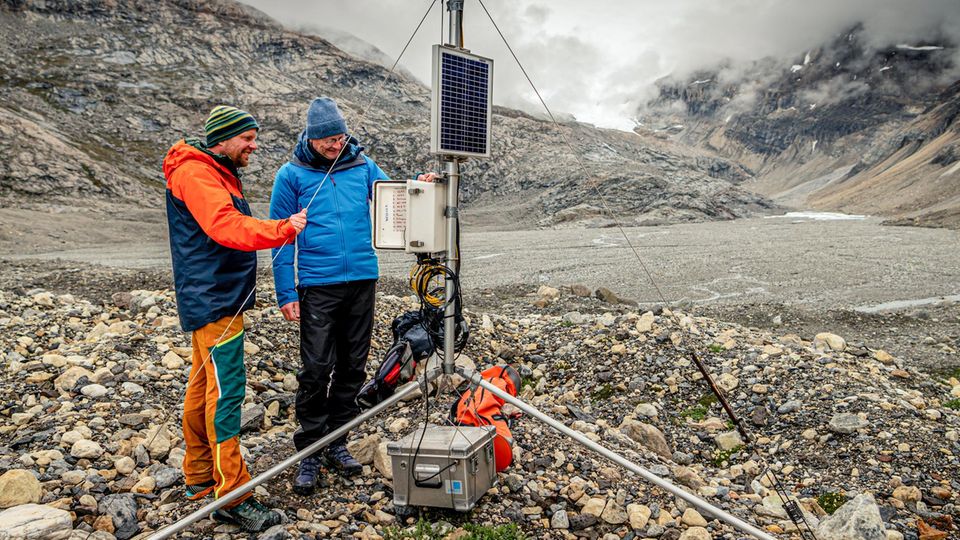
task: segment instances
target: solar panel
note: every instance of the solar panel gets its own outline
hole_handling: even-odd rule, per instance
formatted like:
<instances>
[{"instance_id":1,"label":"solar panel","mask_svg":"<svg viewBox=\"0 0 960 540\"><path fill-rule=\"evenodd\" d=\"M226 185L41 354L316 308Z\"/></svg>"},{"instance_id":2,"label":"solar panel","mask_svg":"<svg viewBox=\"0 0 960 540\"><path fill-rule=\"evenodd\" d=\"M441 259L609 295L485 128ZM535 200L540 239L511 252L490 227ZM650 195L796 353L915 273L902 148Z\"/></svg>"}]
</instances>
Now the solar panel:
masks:
<instances>
[{"instance_id":1,"label":"solar panel","mask_svg":"<svg viewBox=\"0 0 960 540\"><path fill-rule=\"evenodd\" d=\"M490 157L490 134L492 111L492 60L436 44L433 49L433 92L431 122L431 151L435 154Z\"/></svg>"}]
</instances>

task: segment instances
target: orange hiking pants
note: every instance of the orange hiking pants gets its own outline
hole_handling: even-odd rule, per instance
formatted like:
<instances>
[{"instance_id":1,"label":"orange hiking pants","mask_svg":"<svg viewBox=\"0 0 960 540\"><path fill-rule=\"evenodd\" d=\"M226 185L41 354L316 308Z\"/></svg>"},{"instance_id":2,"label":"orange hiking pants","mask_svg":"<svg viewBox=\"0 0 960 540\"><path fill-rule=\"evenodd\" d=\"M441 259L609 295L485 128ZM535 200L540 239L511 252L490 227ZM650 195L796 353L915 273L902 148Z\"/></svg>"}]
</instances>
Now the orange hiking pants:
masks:
<instances>
[{"instance_id":1,"label":"orange hiking pants","mask_svg":"<svg viewBox=\"0 0 960 540\"><path fill-rule=\"evenodd\" d=\"M243 358L243 316L239 315L231 322L232 317L226 317L194 331L192 335L192 363L184 405L183 428L186 452L183 462L183 469L186 483L192 485L215 481L214 494L218 498L249 480L250 475L240 453L239 439L241 408L244 400L246 379ZM246 494L229 506L236 506L250 495Z\"/></svg>"}]
</instances>

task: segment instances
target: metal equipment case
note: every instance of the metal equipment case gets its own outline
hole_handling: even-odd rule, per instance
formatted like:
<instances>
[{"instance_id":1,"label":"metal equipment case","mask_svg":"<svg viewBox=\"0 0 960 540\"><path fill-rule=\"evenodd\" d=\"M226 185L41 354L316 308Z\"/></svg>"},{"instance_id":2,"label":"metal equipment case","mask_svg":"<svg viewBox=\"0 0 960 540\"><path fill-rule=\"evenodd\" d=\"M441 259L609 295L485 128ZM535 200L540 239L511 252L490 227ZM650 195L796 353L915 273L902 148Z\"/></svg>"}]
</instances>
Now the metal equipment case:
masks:
<instances>
[{"instance_id":1,"label":"metal equipment case","mask_svg":"<svg viewBox=\"0 0 960 540\"><path fill-rule=\"evenodd\" d=\"M470 511L489 488L495 485L497 480L493 443L495 432L494 426L474 427L461 427L428 425L425 431L422 425L398 441L388 443L387 452L391 459L394 481L394 505L399 506L424 506L450 508L460 511Z\"/></svg>"}]
</instances>

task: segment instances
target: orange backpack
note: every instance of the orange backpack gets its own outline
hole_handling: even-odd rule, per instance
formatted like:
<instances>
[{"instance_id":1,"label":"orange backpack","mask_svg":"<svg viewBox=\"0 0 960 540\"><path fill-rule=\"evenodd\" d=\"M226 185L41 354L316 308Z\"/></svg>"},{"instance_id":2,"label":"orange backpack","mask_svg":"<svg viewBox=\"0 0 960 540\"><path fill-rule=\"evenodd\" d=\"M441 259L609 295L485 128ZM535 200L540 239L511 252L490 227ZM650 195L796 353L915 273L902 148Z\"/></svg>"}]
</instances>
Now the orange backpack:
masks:
<instances>
[{"instance_id":1,"label":"orange backpack","mask_svg":"<svg viewBox=\"0 0 960 540\"><path fill-rule=\"evenodd\" d=\"M502 411L505 401L484 388L476 386L470 388L454 405L451 411L453 421L460 425L480 426L491 425L495 426L494 450L497 473L504 470L512 463L512 435L510 429L510 418L503 415ZM516 396L519 392L521 380L516 370L508 365L498 365L481 372L481 377L512 396Z\"/></svg>"}]
</instances>

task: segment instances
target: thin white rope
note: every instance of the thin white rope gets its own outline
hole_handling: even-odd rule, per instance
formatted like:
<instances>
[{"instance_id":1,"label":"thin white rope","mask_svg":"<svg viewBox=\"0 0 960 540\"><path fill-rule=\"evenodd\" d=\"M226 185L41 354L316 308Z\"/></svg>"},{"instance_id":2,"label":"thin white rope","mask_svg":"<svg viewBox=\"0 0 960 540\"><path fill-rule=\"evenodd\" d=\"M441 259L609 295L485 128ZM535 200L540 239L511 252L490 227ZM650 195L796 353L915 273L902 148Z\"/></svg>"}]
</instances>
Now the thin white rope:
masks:
<instances>
[{"instance_id":1,"label":"thin white rope","mask_svg":"<svg viewBox=\"0 0 960 540\"><path fill-rule=\"evenodd\" d=\"M386 83L390 78L403 55L435 4L438 0L432 0L429 6L399 55L379 85L369 104L375 103ZM343 143L339 152L305 207L301 210L308 210L349 144L349 136ZM231 326L243 311L243 307L256 292L256 283L241 304L241 308L235 313L221 335L217 339L215 343L220 343ZM188 381L177 401L182 401L191 383L195 381L212 354L212 349L202 361L195 374L191 369L192 379L188 376ZM369 105L363 111L357 124L357 131L363 126L370 109ZM276 249L276 253L271 260L271 266L283 250L289 243L289 239ZM157 436L168 422L164 422L156 431L147 446L152 445Z\"/></svg>"}]
</instances>

